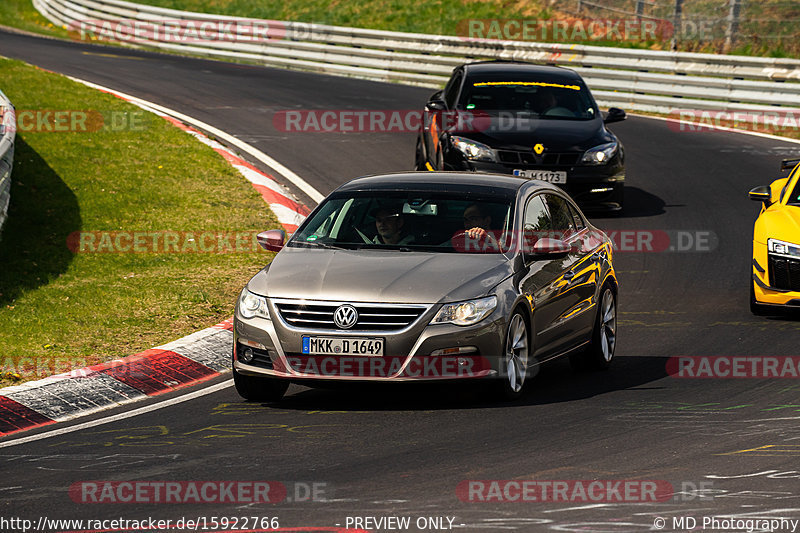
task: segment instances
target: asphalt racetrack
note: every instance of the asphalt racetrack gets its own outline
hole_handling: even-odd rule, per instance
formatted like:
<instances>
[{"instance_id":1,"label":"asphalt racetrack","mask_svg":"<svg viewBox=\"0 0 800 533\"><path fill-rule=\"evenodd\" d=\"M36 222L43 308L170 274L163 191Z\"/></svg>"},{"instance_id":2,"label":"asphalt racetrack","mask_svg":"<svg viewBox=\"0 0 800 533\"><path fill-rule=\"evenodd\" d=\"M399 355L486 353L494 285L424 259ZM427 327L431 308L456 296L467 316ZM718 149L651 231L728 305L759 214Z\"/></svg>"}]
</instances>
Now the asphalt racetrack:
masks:
<instances>
[{"instance_id":1,"label":"asphalt racetrack","mask_svg":"<svg viewBox=\"0 0 800 533\"><path fill-rule=\"evenodd\" d=\"M748 295L752 225L759 207L747 198L748 189L774 180L781 158L800 155L799 144L727 132L686 132L658 119L634 117L610 127L625 144L628 161L625 214L591 219L603 230L670 237L663 251L636 251L636 237L614 256L620 283L617 359L609 372L573 374L566 362L553 363L532 380L522 401L511 405L485 402L480 387L361 387L314 389L293 385L278 407L244 402L231 386L130 418L10 446L17 439L71 426L68 422L0 439L0 517L67 519L180 519L184 517L278 517L280 528L359 528L371 531L400 531L392 521L370 522L365 518L409 517L409 531L461 529L472 531L682 531L714 514L739 519L800 518L800 381L796 379L686 379L668 375L667 360L679 356L799 356L800 322L795 318L759 318L749 314ZM312 109L419 110L432 90L337 77L95 46L0 32L0 54L105 86L178 110L234 135L278 160L323 193L358 175L412 168L415 137L412 133L303 133L279 131L272 120L276 111ZM112 500L94 504L81 483L93 481L179 482L279 481L287 492L274 503L229 502L147 503ZM567 480L650 480L671 485L677 494L660 501L639 501L633 496L589 502L570 492L567 498L514 498L516 485L496 484L502 497L488 498L492 485L487 480ZM186 390L134 404L135 409L187 394ZM462 491L468 481L484 480L485 491ZM116 410L76 421L100 420L121 411ZM78 526L47 529L77 532ZM6 523L2 531L21 531ZM202 387L229 380L229 375Z\"/></svg>"}]
</instances>

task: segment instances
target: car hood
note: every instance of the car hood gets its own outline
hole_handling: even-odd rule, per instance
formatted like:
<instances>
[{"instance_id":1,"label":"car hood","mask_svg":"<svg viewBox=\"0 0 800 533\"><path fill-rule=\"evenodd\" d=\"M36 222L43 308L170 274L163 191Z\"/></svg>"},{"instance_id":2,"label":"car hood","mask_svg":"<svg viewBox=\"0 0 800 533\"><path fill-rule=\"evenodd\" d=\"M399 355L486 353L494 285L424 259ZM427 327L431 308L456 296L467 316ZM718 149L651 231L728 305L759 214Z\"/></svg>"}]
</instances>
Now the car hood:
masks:
<instances>
[{"instance_id":1,"label":"car hood","mask_svg":"<svg viewBox=\"0 0 800 533\"><path fill-rule=\"evenodd\" d=\"M297 248L284 248L269 265L250 280L247 290L273 298L295 298L355 302L426 303L450 302L480 297L512 274L512 263L506 256L499 254L472 254L409 252L378 250L340 250Z\"/></svg>"},{"instance_id":2,"label":"car hood","mask_svg":"<svg viewBox=\"0 0 800 533\"><path fill-rule=\"evenodd\" d=\"M771 238L793 243L800 244L800 207L796 206L780 206L778 209L768 210L761 215L758 219L755 235L756 240L763 242L765 245L767 239Z\"/></svg>"},{"instance_id":3,"label":"car hood","mask_svg":"<svg viewBox=\"0 0 800 533\"><path fill-rule=\"evenodd\" d=\"M486 144L495 149L522 150L531 150L535 144L541 143L547 151L584 151L590 148L613 141L615 137L605 128L601 119L582 121L550 119L518 121L512 127L511 119L492 117L490 126L473 128L472 131L452 131L452 135L459 135Z\"/></svg>"}]
</instances>

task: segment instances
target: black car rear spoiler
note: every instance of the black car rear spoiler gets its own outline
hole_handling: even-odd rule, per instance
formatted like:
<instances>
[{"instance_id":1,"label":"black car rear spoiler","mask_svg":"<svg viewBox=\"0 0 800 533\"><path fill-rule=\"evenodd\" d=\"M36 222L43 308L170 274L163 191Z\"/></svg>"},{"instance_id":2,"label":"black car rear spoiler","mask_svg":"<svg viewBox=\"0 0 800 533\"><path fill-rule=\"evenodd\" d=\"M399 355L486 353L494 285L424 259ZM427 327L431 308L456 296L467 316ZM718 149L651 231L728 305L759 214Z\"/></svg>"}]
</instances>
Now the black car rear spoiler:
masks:
<instances>
[{"instance_id":1,"label":"black car rear spoiler","mask_svg":"<svg viewBox=\"0 0 800 533\"><path fill-rule=\"evenodd\" d=\"M786 170L793 169L799 162L800 164L800 158L796 158L794 159L784 159L781 164L781 171Z\"/></svg>"}]
</instances>

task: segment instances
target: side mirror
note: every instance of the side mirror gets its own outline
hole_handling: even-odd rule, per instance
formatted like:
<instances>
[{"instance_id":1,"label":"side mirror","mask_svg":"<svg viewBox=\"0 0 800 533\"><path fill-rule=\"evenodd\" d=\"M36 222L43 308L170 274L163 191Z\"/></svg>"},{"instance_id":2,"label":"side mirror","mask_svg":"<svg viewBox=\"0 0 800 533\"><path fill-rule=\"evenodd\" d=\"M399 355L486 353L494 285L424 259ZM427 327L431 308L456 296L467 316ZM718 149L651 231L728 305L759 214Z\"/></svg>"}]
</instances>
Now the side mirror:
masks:
<instances>
[{"instance_id":1,"label":"side mirror","mask_svg":"<svg viewBox=\"0 0 800 533\"><path fill-rule=\"evenodd\" d=\"M604 122L606 124L617 122L625 120L627 116L625 111L619 108L613 107L609 109Z\"/></svg>"},{"instance_id":2,"label":"side mirror","mask_svg":"<svg viewBox=\"0 0 800 533\"><path fill-rule=\"evenodd\" d=\"M445 111L447 108L446 104L443 100L439 99L431 99L426 105L426 109L429 111Z\"/></svg>"},{"instance_id":3,"label":"side mirror","mask_svg":"<svg viewBox=\"0 0 800 533\"><path fill-rule=\"evenodd\" d=\"M800 159L796 158L792 159L786 159L782 160L781 167L781 171L787 170L791 170L792 169L799 164L800 164Z\"/></svg>"},{"instance_id":4,"label":"side mirror","mask_svg":"<svg viewBox=\"0 0 800 533\"><path fill-rule=\"evenodd\" d=\"M754 188L749 191L749 197L751 200L763 202L768 207L771 203L771 190L769 186L759 186Z\"/></svg>"},{"instance_id":5,"label":"side mirror","mask_svg":"<svg viewBox=\"0 0 800 533\"><path fill-rule=\"evenodd\" d=\"M269 230L257 234L257 241L261 247L268 251L278 252L283 248L285 240L285 231L281 230Z\"/></svg>"},{"instance_id":6,"label":"side mirror","mask_svg":"<svg viewBox=\"0 0 800 533\"><path fill-rule=\"evenodd\" d=\"M565 242L561 240L552 238L544 238L544 237L537 240L535 244L529 250L524 252L524 258L526 262L547 257L556 257L561 255L565 255L571 251L571 247Z\"/></svg>"},{"instance_id":7,"label":"side mirror","mask_svg":"<svg viewBox=\"0 0 800 533\"><path fill-rule=\"evenodd\" d=\"M540 238L534 245L532 251L536 255L560 255L568 253L572 248L565 242L559 239L547 238Z\"/></svg>"}]
</instances>

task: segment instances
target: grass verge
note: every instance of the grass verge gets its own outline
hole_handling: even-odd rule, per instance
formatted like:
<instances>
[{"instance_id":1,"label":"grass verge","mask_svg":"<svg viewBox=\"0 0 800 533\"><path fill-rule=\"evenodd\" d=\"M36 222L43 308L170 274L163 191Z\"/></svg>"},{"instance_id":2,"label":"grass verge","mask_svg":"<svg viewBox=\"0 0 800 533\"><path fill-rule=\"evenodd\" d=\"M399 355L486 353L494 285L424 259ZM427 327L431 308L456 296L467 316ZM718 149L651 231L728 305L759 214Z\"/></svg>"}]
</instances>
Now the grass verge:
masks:
<instances>
[{"instance_id":1,"label":"grass verge","mask_svg":"<svg viewBox=\"0 0 800 533\"><path fill-rule=\"evenodd\" d=\"M17 61L0 59L1 87L18 109L19 121L9 216L0 238L0 370L4 377L0 385L13 383L5 373L18 372L24 381L135 353L208 326L231 316L236 295L248 278L269 260L269 255L248 244L235 253L209 239L200 245L222 253L202 253L186 243L203 232L219 233L252 232L280 226L253 187L212 150L164 120L109 95ZM110 232L121 239L95 253L81 252L67 242L76 232ZM154 239L143 237L142 252L126 252L136 234L173 231L181 235L178 247L147 246ZM54 111L74 110L66 117L88 115L89 120L62 120L59 132ZM96 243L103 243L97 233L92 233Z\"/></svg>"},{"instance_id":2,"label":"grass verge","mask_svg":"<svg viewBox=\"0 0 800 533\"><path fill-rule=\"evenodd\" d=\"M51 23L34 8L31 0L2 0L0 3L0 24L35 33L66 38L69 36L66 30L56 26Z\"/></svg>"}]
</instances>

